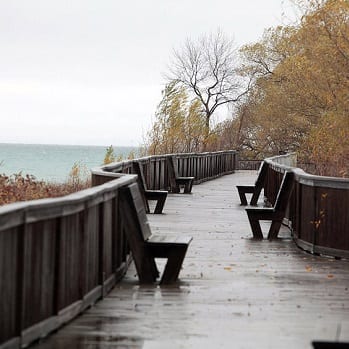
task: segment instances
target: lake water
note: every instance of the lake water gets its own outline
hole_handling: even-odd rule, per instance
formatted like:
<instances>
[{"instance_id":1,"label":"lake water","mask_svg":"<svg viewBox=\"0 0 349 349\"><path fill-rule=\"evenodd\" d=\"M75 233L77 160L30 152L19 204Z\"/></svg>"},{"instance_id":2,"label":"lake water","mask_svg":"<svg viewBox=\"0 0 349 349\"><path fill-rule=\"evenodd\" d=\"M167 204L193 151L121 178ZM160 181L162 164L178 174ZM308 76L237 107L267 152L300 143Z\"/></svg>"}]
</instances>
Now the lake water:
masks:
<instances>
[{"instance_id":1,"label":"lake water","mask_svg":"<svg viewBox=\"0 0 349 349\"><path fill-rule=\"evenodd\" d=\"M8 144L0 143L0 173L8 175L21 172L23 175L27 174L34 175L38 180L42 180L54 182L62 182L67 179L71 170L76 162L85 170L86 175L90 175L89 170L94 167L101 165L103 162L107 147L101 146L83 146L61 145L52 145L16 144ZM116 158L121 154L124 158L132 151L137 151L136 147L113 147Z\"/></svg>"}]
</instances>

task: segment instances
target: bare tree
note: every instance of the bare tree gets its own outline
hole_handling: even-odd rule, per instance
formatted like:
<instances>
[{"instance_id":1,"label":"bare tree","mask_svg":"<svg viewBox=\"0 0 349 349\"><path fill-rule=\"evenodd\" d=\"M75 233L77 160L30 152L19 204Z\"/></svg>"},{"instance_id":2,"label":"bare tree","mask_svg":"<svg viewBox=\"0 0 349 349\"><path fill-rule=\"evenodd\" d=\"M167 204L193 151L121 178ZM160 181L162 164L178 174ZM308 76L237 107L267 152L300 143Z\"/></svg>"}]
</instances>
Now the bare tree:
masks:
<instances>
[{"instance_id":1,"label":"bare tree","mask_svg":"<svg viewBox=\"0 0 349 349\"><path fill-rule=\"evenodd\" d=\"M205 117L206 135L208 136L210 129L210 120L215 111L221 106L230 103L237 102L244 95L248 92L248 86L243 89L242 81L237 72L239 64L236 51L232 40L227 38L220 30L216 33L201 37L198 41L194 41L187 39L183 47L179 50L174 51L173 57L167 77L170 81L175 81L181 84L199 100L202 105Z\"/></svg>"}]
</instances>

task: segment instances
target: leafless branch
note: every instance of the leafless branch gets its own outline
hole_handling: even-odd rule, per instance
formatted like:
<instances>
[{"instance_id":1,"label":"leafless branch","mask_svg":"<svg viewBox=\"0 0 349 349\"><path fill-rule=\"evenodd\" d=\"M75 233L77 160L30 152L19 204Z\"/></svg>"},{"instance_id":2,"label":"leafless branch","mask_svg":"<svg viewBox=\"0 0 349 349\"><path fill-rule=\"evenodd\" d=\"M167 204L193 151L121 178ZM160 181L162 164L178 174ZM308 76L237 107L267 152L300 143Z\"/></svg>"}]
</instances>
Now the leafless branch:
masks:
<instances>
[{"instance_id":1,"label":"leafless branch","mask_svg":"<svg viewBox=\"0 0 349 349\"><path fill-rule=\"evenodd\" d=\"M180 50L174 51L173 58L170 68L170 73L167 77L169 81L178 81L190 92L199 99L205 112L208 126L212 115L219 107L225 104L237 102L243 96L247 93L250 87L248 82L247 88L242 86L242 81L237 72L237 67L239 63L237 59L237 54L233 44L233 41L224 36L222 32L218 31L217 33L202 37L197 41L188 39Z\"/></svg>"}]
</instances>

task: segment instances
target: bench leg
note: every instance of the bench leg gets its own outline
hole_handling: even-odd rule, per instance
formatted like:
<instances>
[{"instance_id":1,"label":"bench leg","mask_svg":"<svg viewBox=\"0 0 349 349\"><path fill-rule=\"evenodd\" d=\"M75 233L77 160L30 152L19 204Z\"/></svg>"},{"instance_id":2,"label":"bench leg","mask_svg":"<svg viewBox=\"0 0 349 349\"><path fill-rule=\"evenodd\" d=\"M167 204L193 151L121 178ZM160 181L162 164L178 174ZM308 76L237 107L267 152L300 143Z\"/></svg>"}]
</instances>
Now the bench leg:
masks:
<instances>
[{"instance_id":1,"label":"bench leg","mask_svg":"<svg viewBox=\"0 0 349 349\"><path fill-rule=\"evenodd\" d=\"M150 212L149 204L147 200L146 201L145 206L145 210L148 215Z\"/></svg>"},{"instance_id":2,"label":"bench leg","mask_svg":"<svg viewBox=\"0 0 349 349\"><path fill-rule=\"evenodd\" d=\"M245 206L248 205L247 199L246 196L247 192L249 194L253 194L255 189L255 187L254 186L250 186L242 185L244 186L238 185L236 187L238 191L239 196L240 198L241 206ZM256 206L256 204L253 205ZM258 200L258 197L257 198Z\"/></svg>"},{"instance_id":3,"label":"bench leg","mask_svg":"<svg viewBox=\"0 0 349 349\"><path fill-rule=\"evenodd\" d=\"M145 194L142 195L142 200L144 204L146 213L150 213L150 209L147 197L147 195Z\"/></svg>"},{"instance_id":4,"label":"bench leg","mask_svg":"<svg viewBox=\"0 0 349 349\"><path fill-rule=\"evenodd\" d=\"M174 193L180 193L180 188L178 184L176 184L176 185L171 187L171 192Z\"/></svg>"},{"instance_id":5,"label":"bench leg","mask_svg":"<svg viewBox=\"0 0 349 349\"><path fill-rule=\"evenodd\" d=\"M137 274L139 279L140 284L151 284L155 282L160 273L159 272L156 265L155 261L153 257L149 257L146 259L144 259L142 265L138 266L136 265Z\"/></svg>"},{"instance_id":6,"label":"bench leg","mask_svg":"<svg viewBox=\"0 0 349 349\"><path fill-rule=\"evenodd\" d=\"M191 179L190 181L188 181L185 185L184 189L184 193L191 193L193 182Z\"/></svg>"},{"instance_id":7,"label":"bench leg","mask_svg":"<svg viewBox=\"0 0 349 349\"><path fill-rule=\"evenodd\" d=\"M176 246L168 255L168 259L165 268L164 272L161 279L160 284L164 285L173 283L177 281L178 277L188 246L186 245L184 246Z\"/></svg>"},{"instance_id":8,"label":"bench leg","mask_svg":"<svg viewBox=\"0 0 349 349\"><path fill-rule=\"evenodd\" d=\"M254 191L250 201L250 205L253 206L257 206L257 203L261 192L261 188L256 188Z\"/></svg>"},{"instance_id":9,"label":"bench leg","mask_svg":"<svg viewBox=\"0 0 349 349\"><path fill-rule=\"evenodd\" d=\"M248 205L246 197L245 192L241 191L238 187L239 198L240 197L241 206L245 206Z\"/></svg>"},{"instance_id":10,"label":"bench leg","mask_svg":"<svg viewBox=\"0 0 349 349\"><path fill-rule=\"evenodd\" d=\"M258 239L263 239L263 235L259 221L259 219L255 217L251 214L248 213L248 217L251 228L253 234L253 238Z\"/></svg>"},{"instance_id":11,"label":"bench leg","mask_svg":"<svg viewBox=\"0 0 349 349\"><path fill-rule=\"evenodd\" d=\"M158 198L156 206L154 212L156 214L161 214L163 210L164 205L166 200L167 195L168 194L164 195Z\"/></svg>"},{"instance_id":12,"label":"bench leg","mask_svg":"<svg viewBox=\"0 0 349 349\"><path fill-rule=\"evenodd\" d=\"M281 220L274 220L276 221L272 221L268 234L268 239L271 240L275 238L277 238L282 222Z\"/></svg>"}]
</instances>

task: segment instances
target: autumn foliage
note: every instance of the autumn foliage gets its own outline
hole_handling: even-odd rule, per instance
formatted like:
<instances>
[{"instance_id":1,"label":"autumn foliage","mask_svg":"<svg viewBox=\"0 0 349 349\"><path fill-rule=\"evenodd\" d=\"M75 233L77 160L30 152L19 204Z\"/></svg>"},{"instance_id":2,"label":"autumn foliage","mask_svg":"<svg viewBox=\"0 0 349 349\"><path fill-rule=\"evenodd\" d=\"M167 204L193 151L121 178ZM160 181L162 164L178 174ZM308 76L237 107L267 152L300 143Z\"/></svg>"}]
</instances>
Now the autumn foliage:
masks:
<instances>
[{"instance_id":1,"label":"autumn foliage","mask_svg":"<svg viewBox=\"0 0 349 349\"><path fill-rule=\"evenodd\" d=\"M232 105L232 118L210 128L209 139L205 138L205 150L237 149L244 158L259 159L285 152L297 152L299 161L313 164L317 174L348 177L349 171L349 2L345 0L294 0L301 14L298 24L267 29L259 42L247 45L240 49L241 66L233 72L241 79L245 79L248 92ZM172 150L180 152L192 149L184 145L187 140L183 134L189 134L180 122L189 122L188 108L195 100L188 100L188 91L180 91L187 94L186 109L177 108L176 114L164 113L160 110L160 115L164 116L162 127L156 129L157 135L153 131L149 149L154 152L155 148L163 150L163 144L169 142L174 145ZM202 139L198 136L204 134L200 123L191 128L196 130L196 149L202 149ZM204 111L199 105L195 112L198 118L205 119ZM164 147L167 151L171 151L172 147ZM159 126L159 117L154 125ZM164 99L169 96L165 93Z\"/></svg>"},{"instance_id":2,"label":"autumn foliage","mask_svg":"<svg viewBox=\"0 0 349 349\"><path fill-rule=\"evenodd\" d=\"M204 144L207 139L206 128L206 118L199 103L198 99L190 100L187 92L183 87L174 81L166 86L163 92L163 98L158 107L154 122L151 129L147 134L148 140L147 148L150 155L173 153L178 153L197 152L203 150Z\"/></svg>"},{"instance_id":3,"label":"autumn foliage","mask_svg":"<svg viewBox=\"0 0 349 349\"><path fill-rule=\"evenodd\" d=\"M57 197L67 195L74 192L90 187L90 180L82 179L79 174L79 170L77 167L73 167L68 180L64 183L50 183L42 181L38 181L33 175L23 175L20 173L9 176L4 175L0 175L0 205L8 204L14 202Z\"/></svg>"},{"instance_id":4,"label":"autumn foliage","mask_svg":"<svg viewBox=\"0 0 349 349\"><path fill-rule=\"evenodd\" d=\"M263 157L276 154L281 151L297 151L301 160L315 164L318 173L324 175L349 176L349 80L348 76L349 66L349 1L330 0L328 1L299 1L304 13L299 24L295 26L273 28L266 31L262 41L242 48L244 59L244 74L255 74L255 84L237 116L242 124L239 135L239 149L249 156Z\"/></svg>"}]
</instances>

